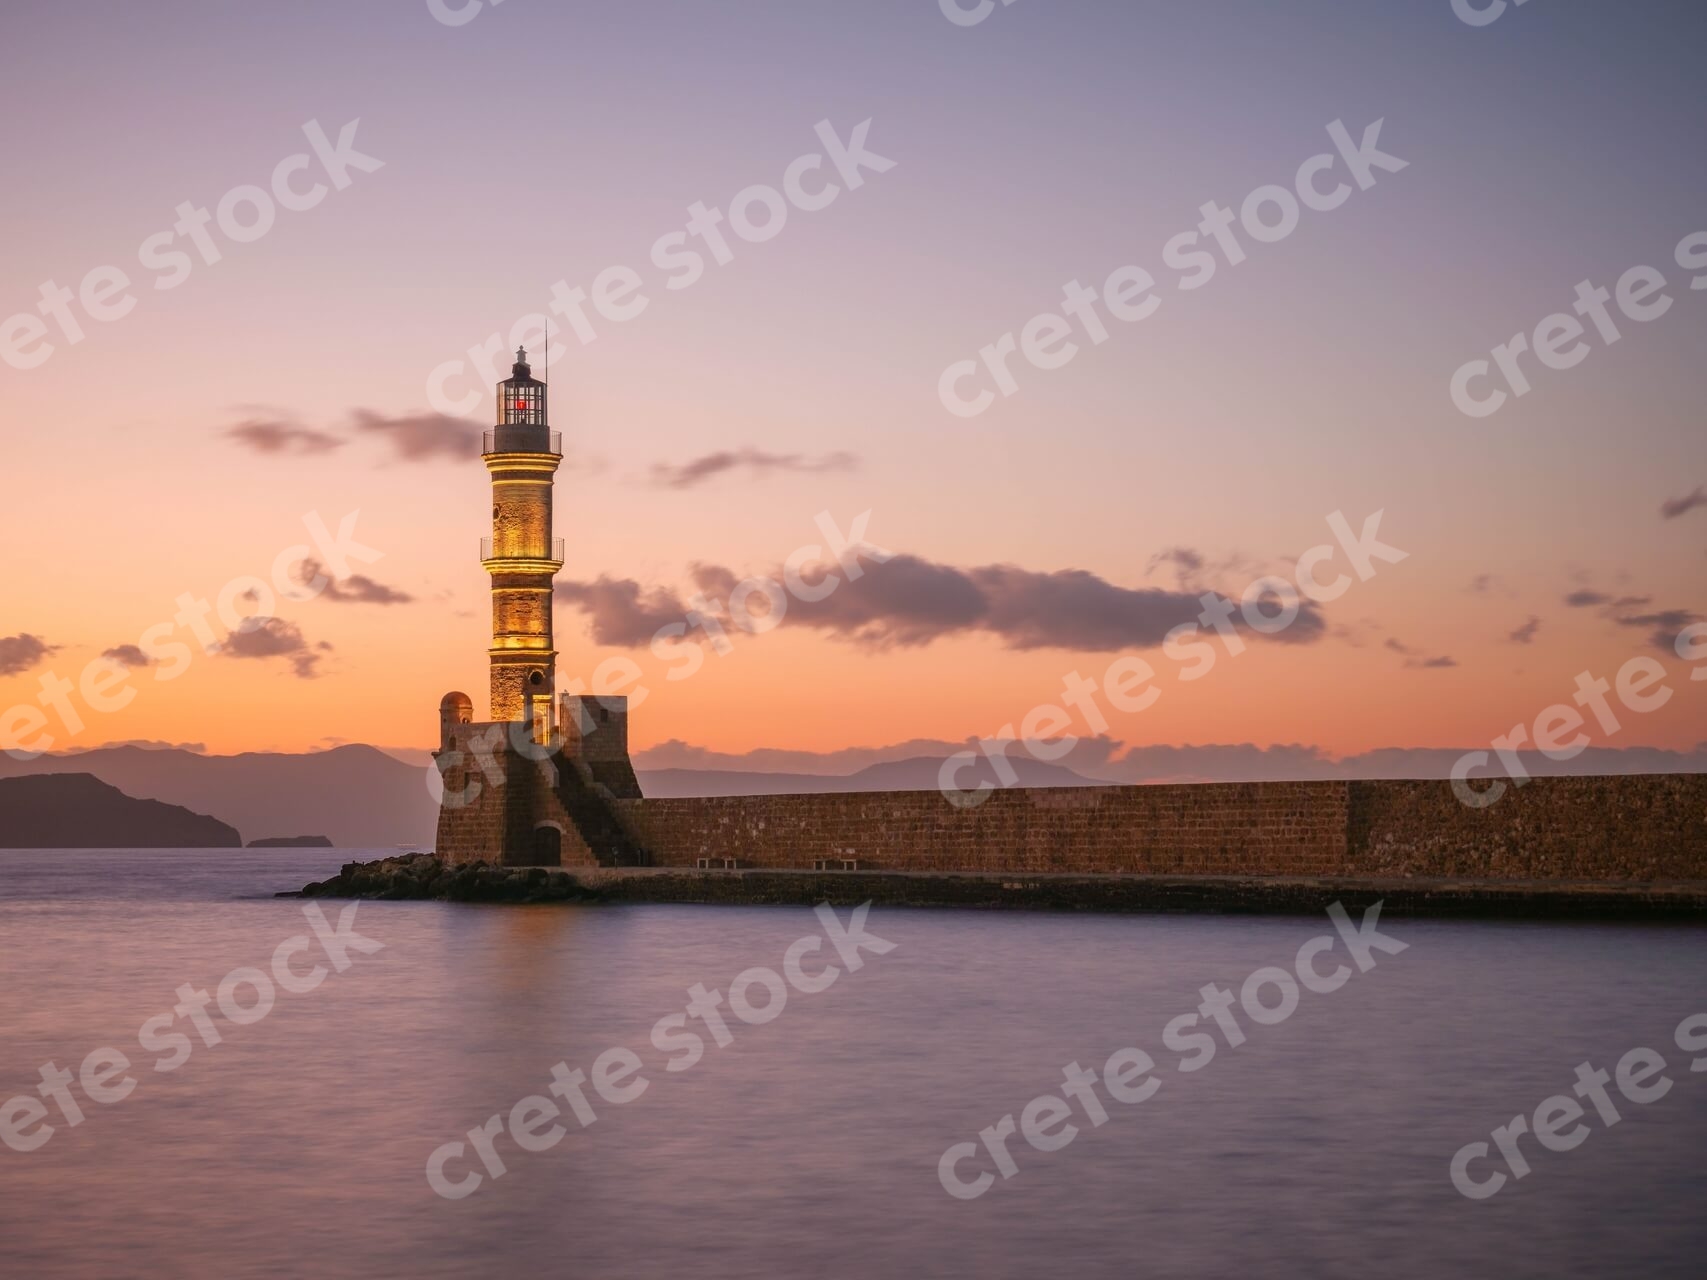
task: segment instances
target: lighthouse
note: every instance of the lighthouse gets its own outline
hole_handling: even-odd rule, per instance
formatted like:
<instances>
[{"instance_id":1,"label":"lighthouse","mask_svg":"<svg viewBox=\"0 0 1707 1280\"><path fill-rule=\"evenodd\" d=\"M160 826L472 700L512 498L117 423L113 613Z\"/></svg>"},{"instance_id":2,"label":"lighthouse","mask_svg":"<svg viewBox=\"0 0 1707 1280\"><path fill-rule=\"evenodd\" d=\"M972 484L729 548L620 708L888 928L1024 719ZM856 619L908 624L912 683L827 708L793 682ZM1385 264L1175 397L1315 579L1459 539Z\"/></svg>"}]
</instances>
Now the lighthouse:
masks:
<instances>
[{"instance_id":1,"label":"lighthouse","mask_svg":"<svg viewBox=\"0 0 1707 1280\"><path fill-rule=\"evenodd\" d=\"M527 723L531 738L542 743L550 740L554 721L556 652L553 633L552 581L564 562L563 540L553 537L553 480L562 460L561 433L549 427L546 384L533 377L525 349L518 349L511 377L498 384L496 424L483 434L482 455L492 482L492 535L481 542L481 563L491 578L490 721Z\"/></svg>"},{"instance_id":2,"label":"lighthouse","mask_svg":"<svg viewBox=\"0 0 1707 1280\"><path fill-rule=\"evenodd\" d=\"M488 862L521 867L641 865L648 857L621 806L642 796L627 750L627 697L587 692L584 680L569 679L566 693L558 696L552 598L554 577L564 566L564 542L553 533L553 486L562 460L561 433L549 427L546 383L533 377L525 349L518 349L511 376L498 384L495 425L483 433L481 454L492 485L491 533L481 540L480 560L491 581L490 717L476 722L473 700L462 692L446 693L439 704L439 749L432 754L443 786L435 849L447 863Z\"/></svg>"}]
</instances>

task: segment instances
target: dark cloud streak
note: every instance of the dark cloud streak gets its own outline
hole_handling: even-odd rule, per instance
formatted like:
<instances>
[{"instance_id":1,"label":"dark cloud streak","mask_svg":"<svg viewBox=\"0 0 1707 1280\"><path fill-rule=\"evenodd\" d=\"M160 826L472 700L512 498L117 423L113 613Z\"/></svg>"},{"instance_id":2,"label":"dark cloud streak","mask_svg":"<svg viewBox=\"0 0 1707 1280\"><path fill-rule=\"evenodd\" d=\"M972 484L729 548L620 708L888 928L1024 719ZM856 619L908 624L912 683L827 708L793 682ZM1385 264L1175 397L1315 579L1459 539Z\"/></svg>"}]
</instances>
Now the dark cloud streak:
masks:
<instances>
[{"instance_id":1,"label":"dark cloud streak","mask_svg":"<svg viewBox=\"0 0 1707 1280\"><path fill-rule=\"evenodd\" d=\"M273 617L261 619L251 619L230 634L222 647L224 653L234 658L260 660L281 657L289 660L297 677L305 679L316 678L321 654L332 649L325 641L311 647L298 625Z\"/></svg>"},{"instance_id":2,"label":"dark cloud streak","mask_svg":"<svg viewBox=\"0 0 1707 1280\"><path fill-rule=\"evenodd\" d=\"M354 415L357 431L381 436L391 444L396 458L406 462L426 462L438 460L467 461L480 457L481 427L472 421L438 414L401 415L390 417L365 409L356 409Z\"/></svg>"},{"instance_id":3,"label":"dark cloud streak","mask_svg":"<svg viewBox=\"0 0 1707 1280\"><path fill-rule=\"evenodd\" d=\"M1707 506L1707 487L1697 486L1692 492L1680 498L1675 498L1664 501L1659 509L1663 519L1675 519L1695 509Z\"/></svg>"},{"instance_id":4,"label":"dark cloud streak","mask_svg":"<svg viewBox=\"0 0 1707 1280\"><path fill-rule=\"evenodd\" d=\"M317 578L324 581L317 598L337 603L392 605L413 603L415 597L360 574L351 574L340 583L324 573L323 566L311 559L302 562L298 576L303 585L310 587Z\"/></svg>"},{"instance_id":5,"label":"dark cloud streak","mask_svg":"<svg viewBox=\"0 0 1707 1280\"><path fill-rule=\"evenodd\" d=\"M346 441L331 434L303 426L289 420L253 418L228 428L222 433L258 453L310 455L324 454L342 447Z\"/></svg>"},{"instance_id":6,"label":"dark cloud streak","mask_svg":"<svg viewBox=\"0 0 1707 1280\"><path fill-rule=\"evenodd\" d=\"M775 454L749 447L738 450L713 452L681 464L655 463L652 468L652 482L655 486L680 490L698 486L720 475L743 469L756 476L773 472L814 473L854 470L860 465L857 456L844 451L837 451L818 458L810 458L797 454Z\"/></svg>"},{"instance_id":7,"label":"dark cloud streak","mask_svg":"<svg viewBox=\"0 0 1707 1280\"><path fill-rule=\"evenodd\" d=\"M647 646L661 627L684 621L689 608L673 593L660 587L644 592L639 584L629 579L615 579L602 575L592 583L566 581L558 582L555 598L579 608L592 620L592 635L596 643L613 647L636 648Z\"/></svg>"},{"instance_id":8,"label":"dark cloud streak","mask_svg":"<svg viewBox=\"0 0 1707 1280\"><path fill-rule=\"evenodd\" d=\"M17 675L30 669L64 646L48 644L41 637L28 633L21 633L10 637L0 637L0 676Z\"/></svg>"},{"instance_id":9,"label":"dark cloud streak","mask_svg":"<svg viewBox=\"0 0 1707 1280\"><path fill-rule=\"evenodd\" d=\"M1451 669L1459 665L1455 659L1449 656L1426 657L1420 652L1407 645L1396 638L1388 638L1384 643L1384 647L1405 657L1404 666L1408 669Z\"/></svg>"},{"instance_id":10,"label":"dark cloud streak","mask_svg":"<svg viewBox=\"0 0 1707 1280\"><path fill-rule=\"evenodd\" d=\"M128 668L141 668L151 665L151 660L138 645L131 644L123 644L105 650L102 656Z\"/></svg>"},{"instance_id":11,"label":"dark cloud streak","mask_svg":"<svg viewBox=\"0 0 1707 1280\"><path fill-rule=\"evenodd\" d=\"M1509 633L1508 638L1510 642L1528 645L1532 643L1542 624L1541 617L1532 615L1523 625Z\"/></svg>"},{"instance_id":12,"label":"dark cloud streak","mask_svg":"<svg viewBox=\"0 0 1707 1280\"><path fill-rule=\"evenodd\" d=\"M954 635L989 634L1016 651L1052 648L1078 652L1111 652L1158 647L1173 628L1197 621L1204 607L1197 593L1121 587L1084 570L1037 572L1006 564L964 568L936 563L915 555L897 554L882 563L865 560L863 576L856 580L840 572L837 587L818 602L789 597L781 626L805 627L870 648L917 647ZM674 591L645 588L633 580L602 577L592 583L560 582L556 597L589 615L597 642L627 647L644 646L661 626L684 620L688 606ZM1322 637L1326 628L1319 606L1304 599L1291 626L1268 637L1285 643L1310 643ZM724 566L694 565L693 580L700 593L725 599L742 575ZM821 581L822 569L803 575L807 582ZM784 574L775 570L767 576L780 583ZM1279 610L1270 600L1266 610L1271 617Z\"/></svg>"}]
</instances>

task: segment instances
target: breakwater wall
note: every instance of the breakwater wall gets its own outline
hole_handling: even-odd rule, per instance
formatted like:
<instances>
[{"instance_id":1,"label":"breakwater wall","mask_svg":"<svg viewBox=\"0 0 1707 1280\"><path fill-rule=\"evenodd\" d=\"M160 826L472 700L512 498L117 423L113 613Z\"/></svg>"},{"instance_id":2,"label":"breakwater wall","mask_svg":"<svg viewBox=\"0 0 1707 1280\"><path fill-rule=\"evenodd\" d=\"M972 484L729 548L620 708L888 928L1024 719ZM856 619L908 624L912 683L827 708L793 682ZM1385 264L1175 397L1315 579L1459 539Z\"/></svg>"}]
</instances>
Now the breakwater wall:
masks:
<instances>
[{"instance_id":1,"label":"breakwater wall","mask_svg":"<svg viewBox=\"0 0 1707 1280\"><path fill-rule=\"evenodd\" d=\"M1707 774L1537 778L1479 809L1462 804L1446 781L1287 782L996 790L974 807L958 808L937 792L848 793L614 800L611 808L654 867L698 868L702 859L718 867L803 871L852 864L862 871L1169 875L1173 876L1445 878L1616 883L1707 881Z\"/></svg>"}]
</instances>

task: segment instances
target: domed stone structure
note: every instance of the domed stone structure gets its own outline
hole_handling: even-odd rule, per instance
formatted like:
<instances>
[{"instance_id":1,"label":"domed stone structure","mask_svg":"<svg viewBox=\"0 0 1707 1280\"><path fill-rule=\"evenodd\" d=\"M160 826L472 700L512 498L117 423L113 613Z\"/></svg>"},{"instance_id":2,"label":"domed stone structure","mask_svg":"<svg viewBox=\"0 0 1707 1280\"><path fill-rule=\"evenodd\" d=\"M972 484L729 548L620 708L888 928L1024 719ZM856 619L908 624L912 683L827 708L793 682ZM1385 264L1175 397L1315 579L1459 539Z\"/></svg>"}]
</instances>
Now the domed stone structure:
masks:
<instances>
[{"instance_id":1,"label":"domed stone structure","mask_svg":"<svg viewBox=\"0 0 1707 1280\"><path fill-rule=\"evenodd\" d=\"M469 696L460 692L446 693L440 704L440 751L450 750L454 736L455 726L473 724L473 703Z\"/></svg>"}]
</instances>

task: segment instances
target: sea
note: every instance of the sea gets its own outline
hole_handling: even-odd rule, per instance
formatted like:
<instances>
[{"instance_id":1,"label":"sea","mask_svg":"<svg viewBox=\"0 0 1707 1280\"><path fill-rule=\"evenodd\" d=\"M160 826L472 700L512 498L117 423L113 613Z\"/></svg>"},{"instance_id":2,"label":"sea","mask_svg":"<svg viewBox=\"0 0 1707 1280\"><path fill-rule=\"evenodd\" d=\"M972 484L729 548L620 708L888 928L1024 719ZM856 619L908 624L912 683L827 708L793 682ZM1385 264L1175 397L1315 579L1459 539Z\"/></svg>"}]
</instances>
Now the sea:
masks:
<instances>
[{"instance_id":1,"label":"sea","mask_svg":"<svg viewBox=\"0 0 1707 1280\"><path fill-rule=\"evenodd\" d=\"M1386 944L1357 965L1329 916L1041 914L872 907L862 918L793 906L477 906L392 901L318 904L273 896L385 851L0 851L0 1275L7 1277L1206 1277L1701 1277L1707 1262L1707 1016L1707 946L1707 929L1688 925L1378 920ZM1575 1124L1551 1099L1574 1096L1579 1063L1609 1073L1610 1125L1587 1098ZM1063 1095L1068 1068L1101 1072L1114 1056L1129 1102L1093 1085L1095 1108ZM1480 1141L1463 1174L1479 1199L1454 1186L1454 1156ZM1301 947L1328 936L1309 957L1313 990L1296 982ZM1492 1137L1503 1125L1525 1175L1517 1178ZM1208 1012L1228 991L1227 1030Z\"/></svg>"}]
</instances>

